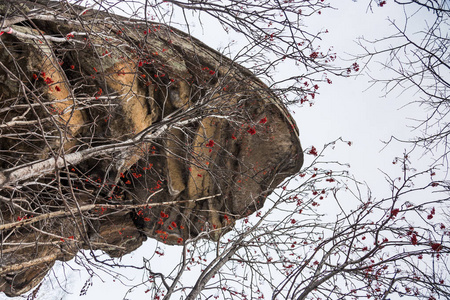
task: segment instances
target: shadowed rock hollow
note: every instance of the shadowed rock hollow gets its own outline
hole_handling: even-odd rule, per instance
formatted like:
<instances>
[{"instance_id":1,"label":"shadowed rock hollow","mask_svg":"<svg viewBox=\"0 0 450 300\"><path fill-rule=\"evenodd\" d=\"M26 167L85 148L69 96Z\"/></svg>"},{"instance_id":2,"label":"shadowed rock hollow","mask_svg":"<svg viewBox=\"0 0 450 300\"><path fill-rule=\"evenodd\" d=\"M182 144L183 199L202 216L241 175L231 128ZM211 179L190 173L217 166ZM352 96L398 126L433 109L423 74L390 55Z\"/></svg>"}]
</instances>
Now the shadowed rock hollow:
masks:
<instances>
[{"instance_id":1,"label":"shadowed rock hollow","mask_svg":"<svg viewBox=\"0 0 450 300\"><path fill-rule=\"evenodd\" d=\"M235 220L248 216L260 208L271 191L287 177L299 171L303 158L296 125L280 100L260 81L247 70L187 34L164 25L128 19L105 13L44 1L4 1L0 6L0 15L3 23L0 47L0 197L1 218L0 289L8 296L20 295L38 284L56 260L69 260L81 249L99 249L116 258L137 249L148 236L169 244L183 244L190 239L205 237L217 240L234 225Z\"/></svg>"}]
</instances>

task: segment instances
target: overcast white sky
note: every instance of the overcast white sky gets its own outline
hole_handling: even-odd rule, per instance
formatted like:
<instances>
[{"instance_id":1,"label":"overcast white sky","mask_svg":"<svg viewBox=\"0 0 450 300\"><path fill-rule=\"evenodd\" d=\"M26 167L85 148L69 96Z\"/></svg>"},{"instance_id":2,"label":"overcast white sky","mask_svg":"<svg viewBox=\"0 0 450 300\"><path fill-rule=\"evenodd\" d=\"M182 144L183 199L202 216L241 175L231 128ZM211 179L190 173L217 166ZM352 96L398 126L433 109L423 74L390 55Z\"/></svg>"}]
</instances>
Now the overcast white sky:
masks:
<instances>
[{"instance_id":1,"label":"overcast white sky","mask_svg":"<svg viewBox=\"0 0 450 300\"><path fill-rule=\"evenodd\" d=\"M380 85L369 89L368 77L362 74L354 78L332 78L333 85L322 84L319 89L320 94L312 107L307 106L291 108L300 131L300 138L304 149L313 146L319 148L324 144L340 137L353 143L351 147L339 147L329 154L329 159L349 163L352 171L358 178L366 181L374 192L381 191L385 193L388 187L384 180L384 175L378 170L393 171L392 162L395 156L401 156L406 145L394 144L383 150L382 140L389 140L391 135L406 137L411 136L410 129L406 126L414 124L406 118L416 114L417 107L399 108L411 100L412 95L408 92L397 98L398 93L385 97ZM333 46L339 57L350 59L349 53L361 52L355 42L356 38L363 36L369 39L386 36L394 31L387 21L388 16L399 22L404 22L404 16L401 9L389 1L384 8L374 7L373 13L367 11L367 1L335 0L330 2L337 10L324 10L321 14L304 21L314 32L316 28L326 28L330 32L324 36L322 49ZM50 275L52 279L46 283L48 293L40 294L38 299L79 299L79 291L88 277L85 272L74 272L66 268L68 280L67 285L67 294L58 287L54 276ZM127 289L105 275L104 282L94 277L94 284L82 299L122 299ZM208 25L203 28L193 27L194 35L213 48L223 48L236 37L230 36L218 35L219 28ZM141 264L142 256L147 257L154 252L156 242L149 241L138 250L124 258L124 262ZM166 255L164 259L154 260L167 270L169 263L178 263L178 257L171 258ZM146 294L133 293L132 299L148 299ZM281 72L293 72L296 68L287 68ZM371 71L376 71L378 66L374 64L370 66ZM57 277L61 278L62 267ZM168 246L165 253L171 253ZM306 155L307 160L313 158Z\"/></svg>"}]
</instances>

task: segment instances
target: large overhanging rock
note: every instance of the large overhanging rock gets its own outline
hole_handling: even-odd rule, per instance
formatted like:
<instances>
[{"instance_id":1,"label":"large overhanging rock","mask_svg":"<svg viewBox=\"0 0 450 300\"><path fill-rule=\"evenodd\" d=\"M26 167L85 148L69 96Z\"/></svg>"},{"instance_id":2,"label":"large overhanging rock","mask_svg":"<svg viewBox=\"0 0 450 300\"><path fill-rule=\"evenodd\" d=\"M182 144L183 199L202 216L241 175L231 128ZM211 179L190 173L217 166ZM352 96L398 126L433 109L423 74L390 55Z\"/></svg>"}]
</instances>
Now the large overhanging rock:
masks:
<instances>
[{"instance_id":1,"label":"large overhanging rock","mask_svg":"<svg viewBox=\"0 0 450 300\"><path fill-rule=\"evenodd\" d=\"M99 249L116 258L137 249L148 236L170 244L183 244L190 239L205 237L216 240L233 226L235 220L250 215L262 206L269 193L288 176L297 172L304 161L296 125L279 99L260 81L247 70L187 34L164 25L126 19L105 13L43 1L10 1L0 3L2 30L0 49L0 197L1 216L0 289L10 296L22 294L37 285L55 261L71 259L80 249Z\"/></svg>"}]
</instances>

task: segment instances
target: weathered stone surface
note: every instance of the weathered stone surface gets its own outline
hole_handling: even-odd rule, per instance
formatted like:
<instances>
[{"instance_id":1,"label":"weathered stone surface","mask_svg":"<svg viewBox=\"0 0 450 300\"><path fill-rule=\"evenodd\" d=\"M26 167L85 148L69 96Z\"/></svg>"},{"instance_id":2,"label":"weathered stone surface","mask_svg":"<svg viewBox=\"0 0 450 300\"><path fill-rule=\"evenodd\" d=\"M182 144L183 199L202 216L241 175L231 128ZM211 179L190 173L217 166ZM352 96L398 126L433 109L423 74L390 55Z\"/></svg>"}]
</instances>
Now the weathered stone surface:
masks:
<instances>
[{"instance_id":1,"label":"weathered stone surface","mask_svg":"<svg viewBox=\"0 0 450 300\"><path fill-rule=\"evenodd\" d=\"M116 258L137 249L148 236L170 244L181 244L200 235L209 226L208 238L218 239L233 226L235 220L245 217L262 207L265 199L283 179L299 170L304 161L297 128L281 101L260 81L247 70L184 33L164 25L128 20L92 11L80 15L81 9L66 9L63 4L47 6L32 2L11 0L9 5L0 5L0 16L10 18L28 13L30 8L42 10L29 18L34 22L11 23L12 33L1 35L0 54L0 131L0 198L1 218L0 289L8 296L19 295L37 285L56 260L69 260L81 249L99 249ZM109 145L109 150L25 180L8 181L13 170L38 165L38 161ZM144 131L154 135L160 129L160 133L152 138L141 138L116 151L112 146L131 139ZM83 24L89 24L89 35Z\"/></svg>"}]
</instances>

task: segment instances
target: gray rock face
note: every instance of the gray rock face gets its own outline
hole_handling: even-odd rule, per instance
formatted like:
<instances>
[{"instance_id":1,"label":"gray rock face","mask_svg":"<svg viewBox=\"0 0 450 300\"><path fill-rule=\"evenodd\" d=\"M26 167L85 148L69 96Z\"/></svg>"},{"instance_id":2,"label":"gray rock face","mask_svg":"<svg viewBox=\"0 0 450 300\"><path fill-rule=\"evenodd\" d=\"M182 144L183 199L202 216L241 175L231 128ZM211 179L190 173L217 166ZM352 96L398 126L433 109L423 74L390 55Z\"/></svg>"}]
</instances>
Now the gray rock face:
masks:
<instances>
[{"instance_id":1,"label":"gray rock face","mask_svg":"<svg viewBox=\"0 0 450 300\"><path fill-rule=\"evenodd\" d=\"M62 4L45 5L26 1L7 1L10 5L0 4L0 14L7 22L0 46L0 199L1 217L0 290L9 296L20 295L37 285L56 260L69 260L81 249L99 249L116 258L137 249L146 238L155 238L169 244L183 244L187 240L196 237L209 226L209 238L217 240L232 227L236 219L246 217L262 207L266 197L288 176L298 172L304 160L296 125L279 99L260 81L247 70L184 33L164 25L130 20L90 10L83 14L81 8L69 9Z\"/></svg>"}]
</instances>

